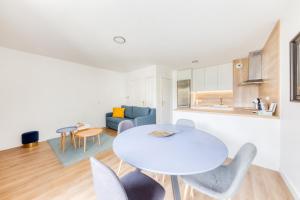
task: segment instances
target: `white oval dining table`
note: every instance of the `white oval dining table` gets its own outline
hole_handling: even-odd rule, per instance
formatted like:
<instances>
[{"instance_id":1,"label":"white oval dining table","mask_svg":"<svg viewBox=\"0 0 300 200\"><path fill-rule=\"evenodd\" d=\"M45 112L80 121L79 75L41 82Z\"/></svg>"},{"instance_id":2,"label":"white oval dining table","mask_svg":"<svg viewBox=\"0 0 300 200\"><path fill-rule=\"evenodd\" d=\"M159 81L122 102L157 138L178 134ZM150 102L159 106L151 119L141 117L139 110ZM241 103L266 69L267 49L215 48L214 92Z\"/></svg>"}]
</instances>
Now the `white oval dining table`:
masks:
<instances>
[{"instance_id":1,"label":"white oval dining table","mask_svg":"<svg viewBox=\"0 0 300 200\"><path fill-rule=\"evenodd\" d=\"M197 129L184 126L168 124L154 124L135 127L127 130L118 135L113 142L113 150L118 157L125 162L139 169L161 174L170 175L172 184L173 194L175 200L181 200L177 176L184 175L189 175L201 173L209 171L219 166L224 162L228 155L228 149L224 143L213 135ZM164 131L175 132L174 135L166 137L156 137L150 134L154 131Z\"/></svg>"}]
</instances>

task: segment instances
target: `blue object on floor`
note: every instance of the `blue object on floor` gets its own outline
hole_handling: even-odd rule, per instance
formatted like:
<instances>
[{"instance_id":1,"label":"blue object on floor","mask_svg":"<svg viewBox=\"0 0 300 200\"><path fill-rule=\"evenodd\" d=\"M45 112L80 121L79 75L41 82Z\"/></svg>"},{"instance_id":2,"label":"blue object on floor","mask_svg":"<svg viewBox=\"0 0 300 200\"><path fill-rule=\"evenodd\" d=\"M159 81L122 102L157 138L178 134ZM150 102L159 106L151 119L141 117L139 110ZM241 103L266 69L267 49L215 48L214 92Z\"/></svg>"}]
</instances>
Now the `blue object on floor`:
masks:
<instances>
[{"instance_id":1,"label":"blue object on floor","mask_svg":"<svg viewBox=\"0 0 300 200\"><path fill-rule=\"evenodd\" d=\"M29 132L23 133L21 137L22 137L22 143L23 145L26 144L38 142L39 138L39 131L31 131Z\"/></svg>"},{"instance_id":2,"label":"blue object on floor","mask_svg":"<svg viewBox=\"0 0 300 200\"><path fill-rule=\"evenodd\" d=\"M87 149L85 153L83 150L83 144L81 148L77 148L77 150L71 147L71 143L69 141L66 141L66 145L67 147L66 149L63 153L60 148L60 138L57 138L51 139L47 141L51 147L59 161L60 161L62 165L67 166L69 166L78 162L84 159L86 159L97 154L101 152L103 152L112 148L112 144L114 139L114 137L105 134L101 134L101 145L98 145L98 143L94 143L92 139L93 138L88 138L87 141ZM67 137L67 140L71 139ZM70 147L67 146L69 145Z\"/></svg>"}]
</instances>

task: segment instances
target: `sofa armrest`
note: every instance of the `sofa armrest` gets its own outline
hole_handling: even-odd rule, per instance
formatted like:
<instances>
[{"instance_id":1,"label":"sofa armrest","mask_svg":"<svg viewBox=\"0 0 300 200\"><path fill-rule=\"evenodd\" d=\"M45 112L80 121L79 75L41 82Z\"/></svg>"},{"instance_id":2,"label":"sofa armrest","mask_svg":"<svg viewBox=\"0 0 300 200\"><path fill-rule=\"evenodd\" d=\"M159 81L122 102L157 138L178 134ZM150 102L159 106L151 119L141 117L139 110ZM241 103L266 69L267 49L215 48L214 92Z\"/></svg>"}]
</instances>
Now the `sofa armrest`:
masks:
<instances>
[{"instance_id":1,"label":"sofa armrest","mask_svg":"<svg viewBox=\"0 0 300 200\"><path fill-rule=\"evenodd\" d=\"M112 117L112 114L114 113L110 112L108 113L106 113L105 117Z\"/></svg>"}]
</instances>

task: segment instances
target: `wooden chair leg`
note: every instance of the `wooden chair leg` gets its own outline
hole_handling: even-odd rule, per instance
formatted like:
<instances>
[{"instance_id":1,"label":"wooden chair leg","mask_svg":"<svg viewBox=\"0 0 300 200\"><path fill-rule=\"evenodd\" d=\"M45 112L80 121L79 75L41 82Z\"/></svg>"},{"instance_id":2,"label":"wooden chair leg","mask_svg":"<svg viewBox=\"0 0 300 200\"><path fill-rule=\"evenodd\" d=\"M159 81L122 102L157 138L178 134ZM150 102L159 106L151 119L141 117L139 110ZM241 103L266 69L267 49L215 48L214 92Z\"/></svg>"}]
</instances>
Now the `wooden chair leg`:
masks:
<instances>
[{"instance_id":1,"label":"wooden chair leg","mask_svg":"<svg viewBox=\"0 0 300 200\"><path fill-rule=\"evenodd\" d=\"M97 138L98 136L98 145L101 145L100 134L98 134Z\"/></svg>"},{"instance_id":2,"label":"wooden chair leg","mask_svg":"<svg viewBox=\"0 0 300 200\"><path fill-rule=\"evenodd\" d=\"M184 193L183 200L186 200L188 191L189 189L189 187L186 183L185 186Z\"/></svg>"},{"instance_id":3,"label":"wooden chair leg","mask_svg":"<svg viewBox=\"0 0 300 200\"><path fill-rule=\"evenodd\" d=\"M62 151L63 146L62 148L63 142L63 135L61 133L60 142L60 148Z\"/></svg>"},{"instance_id":4,"label":"wooden chair leg","mask_svg":"<svg viewBox=\"0 0 300 200\"><path fill-rule=\"evenodd\" d=\"M63 136L62 149L63 153L65 150L66 134L64 133L63 132Z\"/></svg>"},{"instance_id":5,"label":"wooden chair leg","mask_svg":"<svg viewBox=\"0 0 300 200\"><path fill-rule=\"evenodd\" d=\"M162 175L162 183L166 182L165 181L165 179L166 175Z\"/></svg>"},{"instance_id":6,"label":"wooden chair leg","mask_svg":"<svg viewBox=\"0 0 300 200\"><path fill-rule=\"evenodd\" d=\"M118 171L117 170L117 175L121 174L120 173L123 162L122 159L119 164Z\"/></svg>"},{"instance_id":7,"label":"wooden chair leg","mask_svg":"<svg viewBox=\"0 0 300 200\"><path fill-rule=\"evenodd\" d=\"M75 136L76 138L75 134L73 134L72 138L74 149L75 147L75 151L77 149L76 140Z\"/></svg>"},{"instance_id":8,"label":"wooden chair leg","mask_svg":"<svg viewBox=\"0 0 300 200\"><path fill-rule=\"evenodd\" d=\"M190 195L191 196L189 197L194 198L194 190L191 186Z\"/></svg>"},{"instance_id":9,"label":"wooden chair leg","mask_svg":"<svg viewBox=\"0 0 300 200\"><path fill-rule=\"evenodd\" d=\"M84 137L84 152L86 152L86 137Z\"/></svg>"}]
</instances>

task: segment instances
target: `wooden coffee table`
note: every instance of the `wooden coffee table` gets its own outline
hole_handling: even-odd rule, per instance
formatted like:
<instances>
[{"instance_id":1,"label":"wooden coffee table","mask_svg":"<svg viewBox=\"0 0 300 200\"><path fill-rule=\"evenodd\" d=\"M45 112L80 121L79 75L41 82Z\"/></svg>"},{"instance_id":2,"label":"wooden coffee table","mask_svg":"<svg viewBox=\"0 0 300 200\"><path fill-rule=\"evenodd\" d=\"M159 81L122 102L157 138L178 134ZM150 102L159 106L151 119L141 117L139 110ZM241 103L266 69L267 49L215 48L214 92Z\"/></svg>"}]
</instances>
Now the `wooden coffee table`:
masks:
<instances>
[{"instance_id":1,"label":"wooden coffee table","mask_svg":"<svg viewBox=\"0 0 300 200\"><path fill-rule=\"evenodd\" d=\"M76 133L75 134L77 138L78 136L78 146L80 149L80 145L81 139L82 137L84 141L84 152L86 152L86 141L88 137L93 137L93 141L95 136L96 138L96 135L98 140L98 144L99 146L101 144L100 139L100 134L103 133L103 128L89 128L87 129L81 130Z\"/></svg>"}]
</instances>

